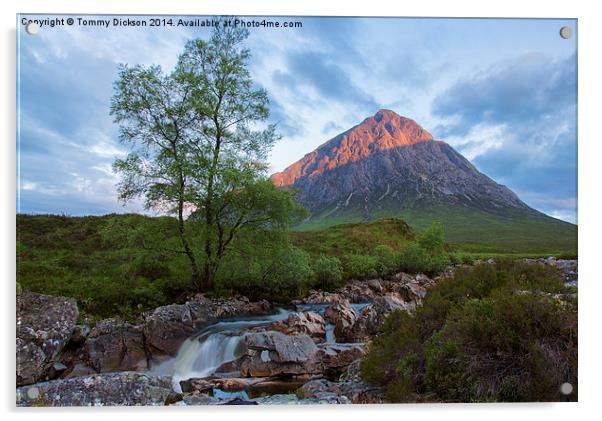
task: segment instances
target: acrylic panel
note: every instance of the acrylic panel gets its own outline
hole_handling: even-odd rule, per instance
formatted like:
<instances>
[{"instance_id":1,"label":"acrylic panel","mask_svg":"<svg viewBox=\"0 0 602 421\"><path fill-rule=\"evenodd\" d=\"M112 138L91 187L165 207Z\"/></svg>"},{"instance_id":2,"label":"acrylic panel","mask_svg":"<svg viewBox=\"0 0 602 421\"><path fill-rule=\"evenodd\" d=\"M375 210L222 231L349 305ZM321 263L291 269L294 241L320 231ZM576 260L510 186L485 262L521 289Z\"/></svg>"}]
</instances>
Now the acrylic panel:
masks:
<instances>
[{"instance_id":1,"label":"acrylic panel","mask_svg":"<svg viewBox=\"0 0 602 421\"><path fill-rule=\"evenodd\" d=\"M353 404L577 401L577 19L555 19L243 16L17 15L17 239L16 406Z\"/></svg>"}]
</instances>

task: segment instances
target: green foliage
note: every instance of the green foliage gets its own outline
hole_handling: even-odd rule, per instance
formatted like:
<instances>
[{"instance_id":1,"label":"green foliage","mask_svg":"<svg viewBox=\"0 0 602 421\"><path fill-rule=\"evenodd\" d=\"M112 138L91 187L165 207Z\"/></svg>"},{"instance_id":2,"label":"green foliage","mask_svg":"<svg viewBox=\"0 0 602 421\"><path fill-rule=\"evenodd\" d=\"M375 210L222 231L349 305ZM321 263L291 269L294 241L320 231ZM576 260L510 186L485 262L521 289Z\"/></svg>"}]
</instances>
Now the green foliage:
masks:
<instances>
[{"instance_id":1,"label":"green foliage","mask_svg":"<svg viewBox=\"0 0 602 421\"><path fill-rule=\"evenodd\" d=\"M364 280L378 277L377 264L378 264L376 256L364 255L351 255L346 257L345 265L344 266L346 273L346 278Z\"/></svg>"},{"instance_id":2,"label":"green foliage","mask_svg":"<svg viewBox=\"0 0 602 421\"><path fill-rule=\"evenodd\" d=\"M438 222L433 222L430 227L419 236L417 242L409 245L401 254L399 268L403 271L413 273L436 273L445 269L451 262L449 256L445 251L444 230L442 224Z\"/></svg>"},{"instance_id":3,"label":"green foliage","mask_svg":"<svg viewBox=\"0 0 602 421\"><path fill-rule=\"evenodd\" d=\"M314 275L315 282L314 287L327 291L331 291L341 286L342 286L342 281L341 264L340 260L335 257L330 257L322 255L312 261L312 268Z\"/></svg>"},{"instance_id":4,"label":"green foliage","mask_svg":"<svg viewBox=\"0 0 602 421\"><path fill-rule=\"evenodd\" d=\"M422 233L418 239L418 243L420 247L430 255L438 255L443 253L444 249L445 237L443 224L438 221L434 222Z\"/></svg>"},{"instance_id":5,"label":"green foliage","mask_svg":"<svg viewBox=\"0 0 602 421\"><path fill-rule=\"evenodd\" d=\"M218 273L217 282L218 290L225 295L237 293L242 294L252 299L268 299L273 301L282 302L300 297L308 290L313 277L313 273L310 256L304 251L289 244L285 238L276 238L272 235L257 233L255 238L263 237L266 241L266 247L257 247L256 241L239 241L233 253L227 257L222 268Z\"/></svg>"},{"instance_id":6,"label":"green foliage","mask_svg":"<svg viewBox=\"0 0 602 421\"><path fill-rule=\"evenodd\" d=\"M386 245L379 245L374 248L373 254L376 259L376 271L380 277L385 277L390 275L394 273L398 270L399 266L399 255L390 247Z\"/></svg>"},{"instance_id":7,"label":"green foliage","mask_svg":"<svg viewBox=\"0 0 602 421\"><path fill-rule=\"evenodd\" d=\"M397 252L415 240L415 235L411 228L401 219L385 219L368 223L345 224L333 226L320 231L291 232L289 236L295 245L309 252L314 256L326 255L337 257L342 260L348 255L361 254L372 254L378 245L385 245Z\"/></svg>"},{"instance_id":8,"label":"green foliage","mask_svg":"<svg viewBox=\"0 0 602 421\"><path fill-rule=\"evenodd\" d=\"M577 385L577 324L576 301L568 298L557 300L552 294L567 292L560 274L553 268L542 265L503 261L494 265L483 264L470 268L457 268L452 278L443 280L430 289L423 303L412 316L399 311L389 316L362 364L362 374L367 381L384 386L389 400L396 402L413 402L423 400L435 400L473 402L506 401L550 401L562 399L557 389L564 381ZM575 393L569 399L577 399Z\"/></svg>"}]
</instances>

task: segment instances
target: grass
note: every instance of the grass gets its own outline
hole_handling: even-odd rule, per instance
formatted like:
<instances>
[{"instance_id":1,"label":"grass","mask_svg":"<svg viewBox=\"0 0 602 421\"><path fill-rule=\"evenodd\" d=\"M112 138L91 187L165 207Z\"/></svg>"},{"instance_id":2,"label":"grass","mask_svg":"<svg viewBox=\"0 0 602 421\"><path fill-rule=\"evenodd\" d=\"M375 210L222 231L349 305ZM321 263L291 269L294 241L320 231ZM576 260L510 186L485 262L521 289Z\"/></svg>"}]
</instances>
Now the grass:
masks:
<instances>
[{"instance_id":1,"label":"grass","mask_svg":"<svg viewBox=\"0 0 602 421\"><path fill-rule=\"evenodd\" d=\"M116 222L129 227L130 234L143 230L159 236L168 230L173 222L170 218L150 218L140 215L114 215L79 217L72 217L52 215L17 215L17 279L19 286L40 293L69 296L77 299L83 318L90 317L96 319L118 315L127 318L133 318L142 311L178 300L187 287L190 274L185 260L179 255L169 257L134 246L117 234L121 231L115 228ZM167 238L164 243L168 244L172 239Z\"/></svg>"},{"instance_id":2,"label":"grass","mask_svg":"<svg viewBox=\"0 0 602 421\"><path fill-rule=\"evenodd\" d=\"M399 251L415 240L415 235L412 229L403 220L390 218L368 223L359 223L343 224L330 227L318 231L290 232L290 238L295 245L314 255L324 254L339 257L352 254L371 254L377 245L387 245L395 251Z\"/></svg>"},{"instance_id":3,"label":"grass","mask_svg":"<svg viewBox=\"0 0 602 421\"><path fill-rule=\"evenodd\" d=\"M461 207L446 206L423 209L392 209L373 212L370 217L376 220L383 218L402 218L417 234L423 231L434 221L441 221L445 227L446 242L458 251L483 256L512 256L577 255L577 226L542 214L513 210L505 210L499 214ZM309 219L294 229L311 237L311 231L327 231L331 225L346 223L362 224L363 218L360 213L349 208L337 212L333 217ZM317 239L321 234L315 233Z\"/></svg>"}]
</instances>

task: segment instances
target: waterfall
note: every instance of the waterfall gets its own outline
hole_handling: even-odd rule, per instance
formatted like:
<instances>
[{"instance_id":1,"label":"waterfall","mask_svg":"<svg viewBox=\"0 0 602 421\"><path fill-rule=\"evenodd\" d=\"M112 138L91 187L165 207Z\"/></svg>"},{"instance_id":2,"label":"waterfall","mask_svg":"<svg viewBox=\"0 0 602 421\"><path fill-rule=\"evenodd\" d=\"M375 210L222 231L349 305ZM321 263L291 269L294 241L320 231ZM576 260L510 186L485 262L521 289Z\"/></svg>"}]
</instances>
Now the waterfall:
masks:
<instances>
[{"instance_id":1,"label":"waterfall","mask_svg":"<svg viewBox=\"0 0 602 421\"><path fill-rule=\"evenodd\" d=\"M181 391L179 382L191 378L200 378L208 376L214 373L217 368L224 363L233 360L237 358L236 351L240 341L240 336L229 335L221 333L214 333L206 336L189 338L181 346L176 357L160 364L152 369L153 373L160 375L171 375L172 379L174 390Z\"/></svg>"},{"instance_id":2,"label":"waterfall","mask_svg":"<svg viewBox=\"0 0 602 421\"><path fill-rule=\"evenodd\" d=\"M174 390L181 391L179 382L186 379L206 377L214 373L223 363L234 360L238 357L237 351L241 336L247 329L256 326L266 325L276 320L284 320L288 315L288 311L280 309L276 314L256 317L244 320L229 320L216 323L206 328L193 337L187 339L181 346L175 358L170 359L152 367L151 374L171 376Z\"/></svg>"},{"instance_id":3,"label":"waterfall","mask_svg":"<svg viewBox=\"0 0 602 421\"><path fill-rule=\"evenodd\" d=\"M259 316L243 319L233 319L221 321L211 325L186 340L181 346L176 356L151 368L151 373L155 375L172 376L174 390L181 391L179 382L186 379L207 377L223 364L234 360L240 356L238 350L242 335L251 327L266 326L274 321L286 319L291 311L280 308L276 314ZM297 306L297 311L313 311L322 315L329 304L309 304ZM326 323L326 342L335 344L334 325ZM359 312L366 304L351 304Z\"/></svg>"}]
</instances>

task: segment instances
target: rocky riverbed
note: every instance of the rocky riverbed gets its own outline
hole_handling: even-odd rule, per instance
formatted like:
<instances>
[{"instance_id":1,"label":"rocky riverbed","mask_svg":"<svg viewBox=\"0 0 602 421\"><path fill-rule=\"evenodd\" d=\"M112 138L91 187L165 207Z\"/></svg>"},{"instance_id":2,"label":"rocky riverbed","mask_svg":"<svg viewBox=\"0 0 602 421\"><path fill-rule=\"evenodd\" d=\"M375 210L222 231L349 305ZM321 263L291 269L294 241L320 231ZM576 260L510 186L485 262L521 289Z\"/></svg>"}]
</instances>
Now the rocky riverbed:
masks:
<instances>
[{"instance_id":1,"label":"rocky riverbed","mask_svg":"<svg viewBox=\"0 0 602 421\"><path fill-rule=\"evenodd\" d=\"M183 304L163 306L143 315L139 323L130 323L114 319L99 320L93 327L77 324L79 312L75 300L64 297L53 297L25 291L17 297L17 406L175 405L366 403L384 402L382 391L362 381L359 366L371 340L389 314L397 309L410 312L420 305L430 286L453 272L451 268L436 277L399 273L387 279L353 280L335 292L313 291L304 299L280 308L266 301L252 302L244 297L219 299L196 295ZM530 263L555 266L562 272L568 285L577 286L577 261L549 259L529 260Z\"/></svg>"}]
</instances>

